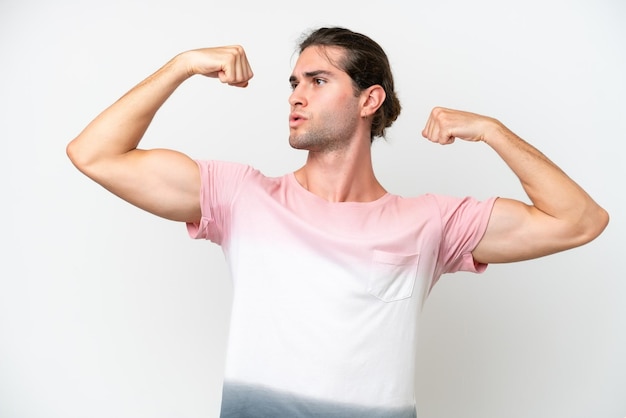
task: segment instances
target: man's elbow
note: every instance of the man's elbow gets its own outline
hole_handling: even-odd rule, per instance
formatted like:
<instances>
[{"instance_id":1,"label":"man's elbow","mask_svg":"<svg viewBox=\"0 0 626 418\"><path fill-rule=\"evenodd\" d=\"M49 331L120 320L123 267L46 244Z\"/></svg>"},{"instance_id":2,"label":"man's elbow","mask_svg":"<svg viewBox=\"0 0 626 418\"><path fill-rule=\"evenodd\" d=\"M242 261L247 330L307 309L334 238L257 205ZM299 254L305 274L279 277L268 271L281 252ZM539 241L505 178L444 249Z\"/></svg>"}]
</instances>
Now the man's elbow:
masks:
<instances>
[{"instance_id":1,"label":"man's elbow","mask_svg":"<svg viewBox=\"0 0 626 418\"><path fill-rule=\"evenodd\" d=\"M596 205L591 214L587 215L586 218L581 227L581 245L591 242L599 236L607 227L610 218L608 212L603 208Z\"/></svg>"},{"instance_id":2,"label":"man's elbow","mask_svg":"<svg viewBox=\"0 0 626 418\"><path fill-rule=\"evenodd\" d=\"M81 154L79 144L78 146L76 138L67 144L66 149L66 154L70 160L76 167L80 169L82 156Z\"/></svg>"},{"instance_id":3,"label":"man's elbow","mask_svg":"<svg viewBox=\"0 0 626 418\"><path fill-rule=\"evenodd\" d=\"M92 156L90 154L81 143L78 137L67 144L66 149L66 154L74 166L80 171L84 174L89 175L89 168L93 165L95 158Z\"/></svg>"}]
</instances>

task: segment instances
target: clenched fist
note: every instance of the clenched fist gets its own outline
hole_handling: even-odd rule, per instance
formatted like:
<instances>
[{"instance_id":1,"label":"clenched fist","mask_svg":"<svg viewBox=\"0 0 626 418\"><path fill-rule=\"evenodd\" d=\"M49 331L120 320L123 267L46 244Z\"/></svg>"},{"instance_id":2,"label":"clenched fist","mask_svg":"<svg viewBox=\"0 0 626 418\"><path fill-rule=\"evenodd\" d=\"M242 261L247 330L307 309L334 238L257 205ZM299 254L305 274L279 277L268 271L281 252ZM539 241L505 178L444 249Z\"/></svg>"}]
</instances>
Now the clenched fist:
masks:
<instances>
[{"instance_id":1,"label":"clenched fist","mask_svg":"<svg viewBox=\"0 0 626 418\"><path fill-rule=\"evenodd\" d=\"M239 87L246 87L249 81L253 76L253 72L246 56L244 47L237 45L232 46L214 47L191 50L182 54L186 61L189 76L197 74L219 79L223 83Z\"/></svg>"},{"instance_id":2,"label":"clenched fist","mask_svg":"<svg viewBox=\"0 0 626 418\"><path fill-rule=\"evenodd\" d=\"M468 112L439 107L435 107L432 111L422 132L423 136L430 141L444 145L453 143L456 138L468 141L485 141L487 136L501 125L496 119Z\"/></svg>"}]
</instances>

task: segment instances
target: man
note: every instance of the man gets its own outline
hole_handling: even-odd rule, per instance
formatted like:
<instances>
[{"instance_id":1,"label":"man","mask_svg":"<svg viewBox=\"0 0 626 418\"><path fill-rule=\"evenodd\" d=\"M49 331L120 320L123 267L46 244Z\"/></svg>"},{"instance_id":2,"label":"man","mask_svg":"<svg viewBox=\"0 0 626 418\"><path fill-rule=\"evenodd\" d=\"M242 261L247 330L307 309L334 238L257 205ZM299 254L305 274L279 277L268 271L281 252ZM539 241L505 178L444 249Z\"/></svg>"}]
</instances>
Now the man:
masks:
<instances>
[{"instance_id":1,"label":"man","mask_svg":"<svg viewBox=\"0 0 626 418\"><path fill-rule=\"evenodd\" d=\"M608 215L590 196L541 153L493 118L456 110L434 108L421 135L431 141L450 145L456 138L489 144L516 174L533 205L501 197L481 201L434 195L405 198L387 193L374 174L371 161L371 140L384 134L401 112L388 60L380 46L366 36L341 28L316 29L300 45L300 54L290 78L291 87L289 125L291 146L308 151L306 163L295 172L271 179L247 165L214 161L196 161L174 150L141 150L136 148L156 112L181 83L193 75L204 75L238 87L245 87L254 74L240 45L189 51L179 54L98 116L67 147L69 157L82 172L123 199L158 216L186 223L191 237L208 239L222 246L233 276L234 294L222 406L222 417L415 417L414 368L417 317L427 294L441 275L461 270L480 272L490 263L503 263L536 258L582 245L597 237L607 225Z\"/></svg>"}]
</instances>

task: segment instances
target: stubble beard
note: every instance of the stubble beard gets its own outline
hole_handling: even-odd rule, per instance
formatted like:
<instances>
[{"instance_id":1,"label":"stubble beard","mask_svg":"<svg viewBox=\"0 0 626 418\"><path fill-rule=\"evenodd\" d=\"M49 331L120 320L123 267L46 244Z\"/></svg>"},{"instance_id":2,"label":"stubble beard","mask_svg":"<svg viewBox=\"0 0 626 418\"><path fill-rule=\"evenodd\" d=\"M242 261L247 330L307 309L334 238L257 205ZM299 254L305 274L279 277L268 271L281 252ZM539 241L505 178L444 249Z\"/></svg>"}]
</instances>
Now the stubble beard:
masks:
<instances>
[{"instance_id":1,"label":"stubble beard","mask_svg":"<svg viewBox=\"0 0 626 418\"><path fill-rule=\"evenodd\" d=\"M322 128L299 133L292 133L289 138L290 145L295 149L314 151L330 151L335 150L341 147L342 139L334 134L331 129L326 128Z\"/></svg>"},{"instance_id":2,"label":"stubble beard","mask_svg":"<svg viewBox=\"0 0 626 418\"><path fill-rule=\"evenodd\" d=\"M349 111L341 114L329 114L321 115L320 119L324 121L322 126L309 119L309 128L305 131L300 133L294 132L290 132L289 141L290 145L295 149L299 149L317 152L328 151L336 151L345 147L350 141L356 130L357 121L349 118L351 114Z\"/></svg>"}]
</instances>

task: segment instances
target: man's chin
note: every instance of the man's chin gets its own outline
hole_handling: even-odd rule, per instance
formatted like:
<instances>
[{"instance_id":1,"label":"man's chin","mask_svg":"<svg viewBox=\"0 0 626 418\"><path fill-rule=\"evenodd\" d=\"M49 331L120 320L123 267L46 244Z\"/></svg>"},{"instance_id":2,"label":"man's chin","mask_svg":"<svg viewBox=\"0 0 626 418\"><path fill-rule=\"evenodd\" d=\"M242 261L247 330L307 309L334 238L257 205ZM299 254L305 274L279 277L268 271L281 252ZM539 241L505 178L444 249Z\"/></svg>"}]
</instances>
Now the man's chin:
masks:
<instances>
[{"instance_id":1,"label":"man's chin","mask_svg":"<svg viewBox=\"0 0 626 418\"><path fill-rule=\"evenodd\" d=\"M289 138L289 143L292 148L300 150L305 150L309 148L306 145L306 143L304 143L296 138L292 137Z\"/></svg>"}]
</instances>

